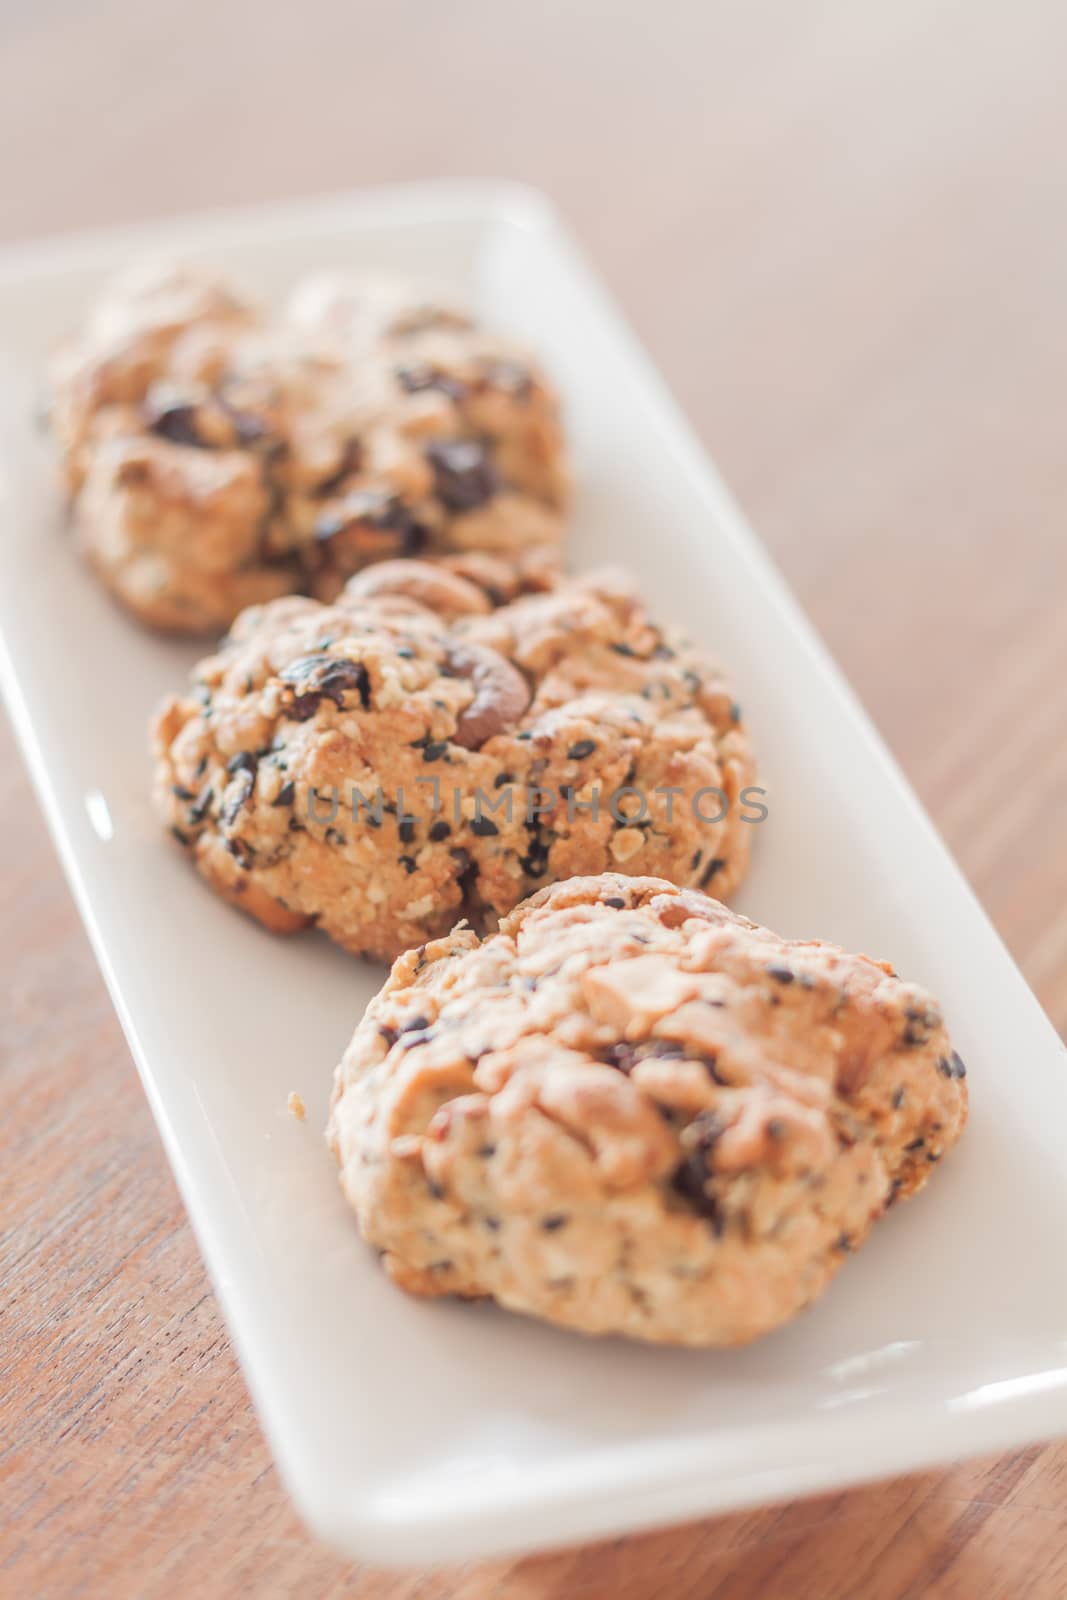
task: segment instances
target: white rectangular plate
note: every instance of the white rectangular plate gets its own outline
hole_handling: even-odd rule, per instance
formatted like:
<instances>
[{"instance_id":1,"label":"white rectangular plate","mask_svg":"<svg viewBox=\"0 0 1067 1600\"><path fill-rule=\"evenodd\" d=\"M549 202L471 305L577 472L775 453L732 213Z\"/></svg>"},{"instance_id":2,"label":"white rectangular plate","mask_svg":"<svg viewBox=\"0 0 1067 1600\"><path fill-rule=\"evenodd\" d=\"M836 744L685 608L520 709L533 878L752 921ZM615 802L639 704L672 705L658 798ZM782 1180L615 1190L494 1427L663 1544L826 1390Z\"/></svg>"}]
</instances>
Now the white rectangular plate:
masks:
<instances>
[{"instance_id":1,"label":"white rectangular plate","mask_svg":"<svg viewBox=\"0 0 1067 1600\"><path fill-rule=\"evenodd\" d=\"M13 717L81 911L119 1013L282 1474L312 1529L367 1560L429 1564L588 1538L859 1480L1067 1431L1067 1277L1064 1273L1067 1095L1064 1050L873 730L734 507L664 389L544 202L523 189L474 183L390 190L249 213L239 212L10 251L0 264L0 343L5 355L0 602L3 678ZM273 295L307 269L332 266L393 269L450 283L541 350L565 393L580 486L572 551L577 564L619 560L634 570L660 613L681 620L729 664L757 739L771 799L740 909L791 936L821 936L885 957L939 995L971 1074L973 1115L965 1140L920 1199L896 1209L814 1309L785 1331L736 1352L681 1352L579 1338L484 1307L417 1302L391 1287L358 1237L321 1137L332 1067L380 977L315 937L277 942L215 900L159 831L147 802L146 722L156 698L179 683L198 650L150 636L114 607L77 560L64 530L47 447L33 428L33 391L48 344L78 318L105 274L139 251L160 249L217 261ZM293 1088L309 1106L304 1125L285 1112Z\"/></svg>"}]
</instances>

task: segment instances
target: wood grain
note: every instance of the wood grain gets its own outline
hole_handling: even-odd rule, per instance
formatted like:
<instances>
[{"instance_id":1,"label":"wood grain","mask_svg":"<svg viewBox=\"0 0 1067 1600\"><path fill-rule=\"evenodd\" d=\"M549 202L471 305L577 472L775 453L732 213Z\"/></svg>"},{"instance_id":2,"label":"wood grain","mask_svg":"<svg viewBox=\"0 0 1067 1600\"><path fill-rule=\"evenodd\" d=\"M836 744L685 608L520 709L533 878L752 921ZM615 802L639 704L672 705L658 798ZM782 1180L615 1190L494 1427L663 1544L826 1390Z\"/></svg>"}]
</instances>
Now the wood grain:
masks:
<instances>
[{"instance_id":1,"label":"wood grain","mask_svg":"<svg viewBox=\"0 0 1067 1600\"><path fill-rule=\"evenodd\" d=\"M1067 466L1063 401L1067 338L1067 103L1062 90L1067 11L1031 0L751 0L746 6L679 0L657 4L395 0L386 8L313 0L289 7L187 0L180 6L38 0L0 13L0 147L6 158L0 231L7 237L369 181L475 172L523 178L549 189L578 230L901 760L1057 1025L1067 1022ZM1067 1444L566 1554L430 1576L378 1574L348 1566L304 1535L273 1471L128 1055L7 731L0 764L3 971L0 1176L3 1191L0 1594L4 1596L367 1596L371 1600L587 1600L829 1600L1060 1599L1067 1591Z\"/></svg>"}]
</instances>

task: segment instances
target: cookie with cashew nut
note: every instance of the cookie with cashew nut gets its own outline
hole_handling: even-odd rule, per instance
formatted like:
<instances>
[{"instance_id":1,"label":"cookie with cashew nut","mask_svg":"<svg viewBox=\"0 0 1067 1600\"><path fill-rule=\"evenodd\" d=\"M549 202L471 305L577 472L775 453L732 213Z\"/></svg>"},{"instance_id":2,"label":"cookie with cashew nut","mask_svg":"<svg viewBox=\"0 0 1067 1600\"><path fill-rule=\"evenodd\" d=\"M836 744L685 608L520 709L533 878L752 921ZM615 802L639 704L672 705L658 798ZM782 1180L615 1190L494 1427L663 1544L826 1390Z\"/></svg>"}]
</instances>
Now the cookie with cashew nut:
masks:
<instances>
[{"instance_id":1,"label":"cookie with cashew nut","mask_svg":"<svg viewBox=\"0 0 1067 1600\"><path fill-rule=\"evenodd\" d=\"M733 693L717 666L675 630L655 623L627 581L609 572L534 589L497 561L486 557L458 568L413 561L382 563L353 578L335 605L290 596L242 613L223 646L196 669L192 690L165 703L154 725L156 809L214 889L277 932L317 925L352 952L383 960L446 933L461 916L488 930L532 890L555 879L614 868L732 892L745 871L759 803L751 744ZM496 603L510 582L516 598Z\"/></svg>"},{"instance_id":2,"label":"cookie with cashew nut","mask_svg":"<svg viewBox=\"0 0 1067 1600\"><path fill-rule=\"evenodd\" d=\"M361 1231L395 1282L416 1294L482 1297L581 1332L697 1346L743 1343L782 1325L815 1300L893 1201L919 1189L959 1138L967 1116L965 1070L932 997L882 963L815 941L786 941L703 895L662 881L609 874L550 886L517 907L484 942L466 926L400 958L360 1024L336 1073L328 1136Z\"/></svg>"},{"instance_id":3,"label":"cookie with cashew nut","mask_svg":"<svg viewBox=\"0 0 1067 1600\"><path fill-rule=\"evenodd\" d=\"M537 363L522 348L481 328L472 317L393 280L316 278L299 285L288 308L273 315L222 279L186 266L151 264L133 269L107 289L79 334L57 352L51 367L51 413L79 544L105 583L144 623L175 631L222 630L246 606L296 591L333 601L349 576L380 559L488 552L514 563L541 562L561 544L568 480L556 395Z\"/></svg>"}]
</instances>

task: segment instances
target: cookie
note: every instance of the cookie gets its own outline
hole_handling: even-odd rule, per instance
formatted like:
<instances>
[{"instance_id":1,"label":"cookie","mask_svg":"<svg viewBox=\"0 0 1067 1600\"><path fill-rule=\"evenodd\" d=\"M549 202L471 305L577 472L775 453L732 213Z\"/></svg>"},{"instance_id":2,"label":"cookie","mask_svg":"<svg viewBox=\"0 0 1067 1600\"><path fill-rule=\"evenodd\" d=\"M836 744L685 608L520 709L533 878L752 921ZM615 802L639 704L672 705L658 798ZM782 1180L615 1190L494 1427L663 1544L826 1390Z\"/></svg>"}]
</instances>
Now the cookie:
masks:
<instances>
[{"instance_id":1,"label":"cookie","mask_svg":"<svg viewBox=\"0 0 1067 1600\"><path fill-rule=\"evenodd\" d=\"M243 613L220 651L200 664L191 693L169 700L155 722L156 808L214 888L278 932L316 925L349 950L381 960L446 933L461 915L488 929L536 887L556 879L614 868L731 893L745 872L757 809L754 755L733 694L716 667L675 631L657 626L626 581L607 572L536 591L498 561L482 556L458 561L455 571L419 561L382 563L355 577L334 606L292 596ZM497 604L507 577L516 597Z\"/></svg>"},{"instance_id":2,"label":"cookie","mask_svg":"<svg viewBox=\"0 0 1067 1600\"><path fill-rule=\"evenodd\" d=\"M560 545L568 481L556 396L534 361L516 346L485 331L463 312L435 305L405 285L339 278L311 280L299 287L287 312L273 318L227 285L190 269L157 267L126 276L105 295L81 337L60 350L52 367L52 425L62 448L79 543L108 586L148 625L192 633L224 628L243 607L294 591L335 599L347 578L378 559L484 550L516 561Z\"/></svg>"},{"instance_id":3,"label":"cookie","mask_svg":"<svg viewBox=\"0 0 1067 1600\"><path fill-rule=\"evenodd\" d=\"M920 1188L962 1132L968 1110L964 1071L934 1000L884 964L824 943L787 941L701 894L661 881L608 874L549 886L515 909L484 943L468 927L401 957L358 1028L336 1074L328 1137L361 1230L396 1283L419 1295L491 1296L503 1306L577 1330L687 1345L731 1345L778 1328L815 1299L893 1201Z\"/></svg>"}]
</instances>

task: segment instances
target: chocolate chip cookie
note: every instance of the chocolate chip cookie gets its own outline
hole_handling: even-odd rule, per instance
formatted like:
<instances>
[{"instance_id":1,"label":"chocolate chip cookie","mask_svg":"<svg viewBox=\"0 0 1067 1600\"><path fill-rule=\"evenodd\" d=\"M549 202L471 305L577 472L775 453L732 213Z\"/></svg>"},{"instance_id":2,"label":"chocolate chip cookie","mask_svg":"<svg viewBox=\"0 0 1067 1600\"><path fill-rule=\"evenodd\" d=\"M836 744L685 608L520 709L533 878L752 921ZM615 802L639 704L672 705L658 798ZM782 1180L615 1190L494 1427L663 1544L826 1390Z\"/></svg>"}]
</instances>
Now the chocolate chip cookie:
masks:
<instances>
[{"instance_id":1,"label":"chocolate chip cookie","mask_svg":"<svg viewBox=\"0 0 1067 1600\"><path fill-rule=\"evenodd\" d=\"M184 267L155 266L128 273L105 294L80 336L59 351L52 365L52 422L61 447L79 542L106 584L148 625L192 633L227 626L243 607L295 591L333 600L349 576L378 559L482 550L516 559L560 544L568 481L556 397L535 361L518 347L483 330L465 313L433 302L404 284L337 277L305 281L282 316L273 316L223 281Z\"/></svg>"},{"instance_id":2,"label":"chocolate chip cookie","mask_svg":"<svg viewBox=\"0 0 1067 1600\"><path fill-rule=\"evenodd\" d=\"M518 906L484 943L467 927L402 956L358 1027L336 1075L328 1136L362 1232L396 1282L417 1294L478 1297L582 1331L690 1345L725 1345L747 1341L784 1323L815 1299L893 1201L920 1188L963 1131L967 1110L965 1071L934 1000L883 963L821 943L784 940L699 893L662 881L609 874L556 884Z\"/></svg>"},{"instance_id":3,"label":"chocolate chip cookie","mask_svg":"<svg viewBox=\"0 0 1067 1600\"><path fill-rule=\"evenodd\" d=\"M287 597L243 613L228 638L196 671L192 692L168 701L155 723L156 805L164 821L218 891L268 926L285 933L315 923L350 951L383 960L444 934L461 915L488 929L539 884L613 868L730 894L746 870L752 831L761 814L752 747L732 691L717 667L674 630L656 625L625 580L607 572L541 590L490 557L456 558L451 568L414 560L376 564L352 580L337 602ZM497 604L511 571L511 598Z\"/></svg>"}]
</instances>

